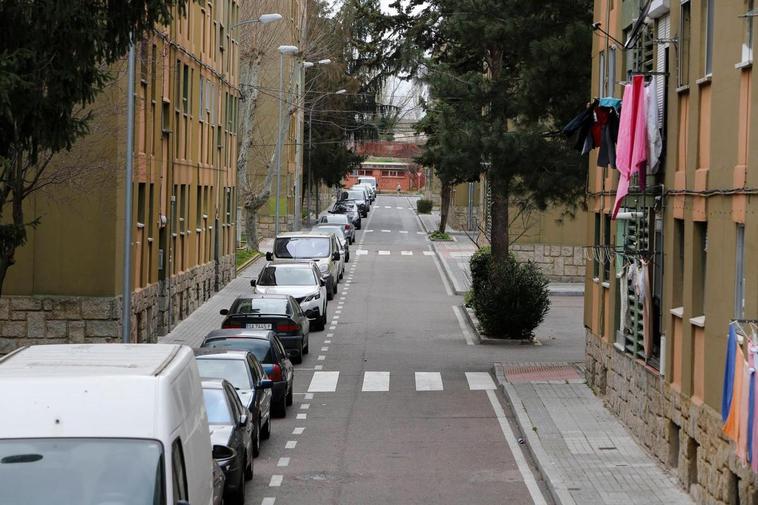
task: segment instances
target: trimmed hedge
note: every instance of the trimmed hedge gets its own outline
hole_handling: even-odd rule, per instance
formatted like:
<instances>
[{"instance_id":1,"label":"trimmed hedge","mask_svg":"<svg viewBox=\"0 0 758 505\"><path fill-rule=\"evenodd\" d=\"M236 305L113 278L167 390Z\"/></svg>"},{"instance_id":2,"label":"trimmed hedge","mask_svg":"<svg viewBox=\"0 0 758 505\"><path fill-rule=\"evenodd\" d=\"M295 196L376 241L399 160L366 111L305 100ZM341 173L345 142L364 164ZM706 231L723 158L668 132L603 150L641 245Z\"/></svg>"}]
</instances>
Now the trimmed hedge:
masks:
<instances>
[{"instance_id":1,"label":"trimmed hedge","mask_svg":"<svg viewBox=\"0 0 758 505\"><path fill-rule=\"evenodd\" d=\"M550 307L548 280L533 262L520 263L510 254L506 260L496 263L492 256L489 248L482 248L473 255L470 261L470 267L472 279L471 304L485 334L491 338L514 339L532 338L534 329L542 322Z\"/></svg>"},{"instance_id":2,"label":"trimmed hedge","mask_svg":"<svg viewBox=\"0 0 758 505\"><path fill-rule=\"evenodd\" d=\"M417 212L420 214L430 214L432 210L433 204L432 200L422 199L418 199L417 202Z\"/></svg>"}]
</instances>

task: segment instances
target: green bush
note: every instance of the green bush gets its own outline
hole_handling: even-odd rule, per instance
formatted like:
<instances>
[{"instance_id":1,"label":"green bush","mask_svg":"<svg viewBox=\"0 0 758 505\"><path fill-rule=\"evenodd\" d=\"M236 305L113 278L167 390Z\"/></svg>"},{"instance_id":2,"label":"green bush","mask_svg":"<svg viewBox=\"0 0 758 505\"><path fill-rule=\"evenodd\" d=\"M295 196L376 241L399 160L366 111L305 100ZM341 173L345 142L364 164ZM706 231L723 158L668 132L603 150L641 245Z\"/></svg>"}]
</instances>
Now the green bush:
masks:
<instances>
[{"instance_id":1,"label":"green bush","mask_svg":"<svg viewBox=\"0 0 758 505\"><path fill-rule=\"evenodd\" d=\"M488 248L483 248L473 255L470 261L470 267L472 279L472 305L484 333L491 338L520 339L532 337L534 329L542 322L550 306L548 280L533 262L519 263L511 254L505 261L495 262Z\"/></svg>"},{"instance_id":2,"label":"green bush","mask_svg":"<svg viewBox=\"0 0 758 505\"><path fill-rule=\"evenodd\" d=\"M417 202L417 212L420 214L430 214L434 203L430 200L424 199L418 199Z\"/></svg>"},{"instance_id":3,"label":"green bush","mask_svg":"<svg viewBox=\"0 0 758 505\"><path fill-rule=\"evenodd\" d=\"M430 234L429 235L432 240L438 240L447 241L451 240L451 238L449 234L445 232L440 232L438 229Z\"/></svg>"}]
</instances>

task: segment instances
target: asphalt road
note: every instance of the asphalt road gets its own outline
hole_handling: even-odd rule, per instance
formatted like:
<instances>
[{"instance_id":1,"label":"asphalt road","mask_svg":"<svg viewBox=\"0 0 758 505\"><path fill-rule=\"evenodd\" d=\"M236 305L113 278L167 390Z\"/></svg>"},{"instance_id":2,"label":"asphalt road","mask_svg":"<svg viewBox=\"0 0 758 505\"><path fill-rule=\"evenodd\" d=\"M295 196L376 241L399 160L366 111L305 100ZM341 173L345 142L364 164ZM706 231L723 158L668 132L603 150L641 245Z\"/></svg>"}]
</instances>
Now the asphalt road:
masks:
<instances>
[{"instance_id":1,"label":"asphalt road","mask_svg":"<svg viewBox=\"0 0 758 505\"><path fill-rule=\"evenodd\" d=\"M481 505L545 503L534 475L503 412L504 402L488 372L499 354L514 351L470 344L455 308L463 300L447 293L435 256L406 197L379 196L351 251L351 260L337 296L329 305L328 330L311 334L310 355L296 368L295 402L284 419L274 420L271 439L264 443L260 457L255 460L255 476L248 488L246 503L270 505L469 504Z\"/></svg>"}]
</instances>

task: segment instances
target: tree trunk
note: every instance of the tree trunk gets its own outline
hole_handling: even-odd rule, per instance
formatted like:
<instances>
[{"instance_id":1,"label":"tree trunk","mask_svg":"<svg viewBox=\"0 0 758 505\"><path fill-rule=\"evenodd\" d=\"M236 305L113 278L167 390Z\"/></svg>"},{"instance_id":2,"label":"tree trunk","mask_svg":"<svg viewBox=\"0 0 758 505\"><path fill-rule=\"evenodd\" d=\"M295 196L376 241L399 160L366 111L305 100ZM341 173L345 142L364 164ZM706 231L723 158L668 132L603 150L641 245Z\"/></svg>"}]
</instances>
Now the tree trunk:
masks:
<instances>
[{"instance_id":1,"label":"tree trunk","mask_svg":"<svg viewBox=\"0 0 758 505\"><path fill-rule=\"evenodd\" d=\"M492 257L496 260L502 260L506 259L509 253L509 186L508 182L497 177L490 177L491 185L491 236L490 241L491 245Z\"/></svg>"},{"instance_id":2,"label":"tree trunk","mask_svg":"<svg viewBox=\"0 0 758 505\"><path fill-rule=\"evenodd\" d=\"M259 242L257 232L257 208L247 207L245 209L245 220L244 224L247 236L247 243L246 248L249 250L259 250Z\"/></svg>"},{"instance_id":3,"label":"tree trunk","mask_svg":"<svg viewBox=\"0 0 758 505\"><path fill-rule=\"evenodd\" d=\"M242 202L245 209L245 218L243 230L246 238L246 247L248 251L257 250L257 239L255 226L250 227L251 213L253 217L252 222L255 223L256 211L248 207L247 203L254 192L248 177L248 157L254 141L253 129L259 91L258 85L262 55L258 51L241 65L241 77L240 82L247 86L241 86L242 100L243 106L241 136L237 164L237 177L238 201Z\"/></svg>"},{"instance_id":4,"label":"tree trunk","mask_svg":"<svg viewBox=\"0 0 758 505\"><path fill-rule=\"evenodd\" d=\"M452 189L451 184L447 183L443 183L441 190L440 224L438 230L440 233L444 233L447 225L451 196Z\"/></svg>"}]
</instances>

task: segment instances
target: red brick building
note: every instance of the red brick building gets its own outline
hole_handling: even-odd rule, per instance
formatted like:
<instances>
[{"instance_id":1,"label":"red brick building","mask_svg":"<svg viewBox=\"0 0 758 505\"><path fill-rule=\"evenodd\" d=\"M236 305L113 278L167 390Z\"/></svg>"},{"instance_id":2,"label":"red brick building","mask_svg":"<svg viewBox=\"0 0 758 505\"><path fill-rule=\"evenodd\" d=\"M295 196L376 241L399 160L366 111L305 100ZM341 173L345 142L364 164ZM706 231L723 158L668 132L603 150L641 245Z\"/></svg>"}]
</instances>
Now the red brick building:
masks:
<instances>
[{"instance_id":1,"label":"red brick building","mask_svg":"<svg viewBox=\"0 0 758 505\"><path fill-rule=\"evenodd\" d=\"M403 192L417 191L425 185L425 176L421 166L413 160L421 154L421 147L415 144L392 141L378 141L357 145L356 152L367 157L360 168L343 179L343 186L348 187L358 182L358 177L363 175L376 177L377 183L378 192L395 192L399 184Z\"/></svg>"}]
</instances>

